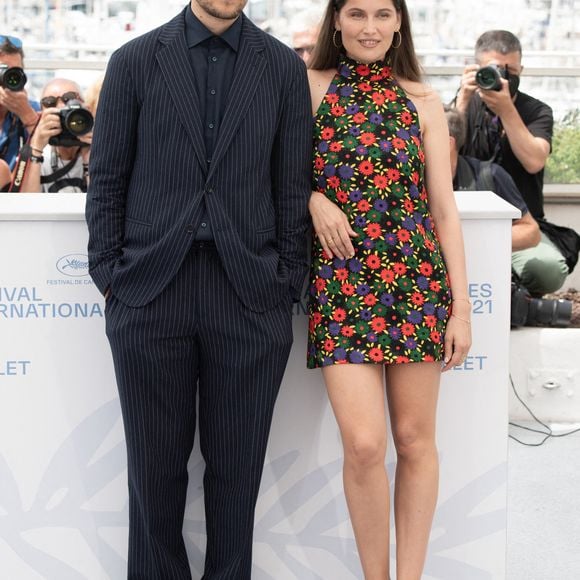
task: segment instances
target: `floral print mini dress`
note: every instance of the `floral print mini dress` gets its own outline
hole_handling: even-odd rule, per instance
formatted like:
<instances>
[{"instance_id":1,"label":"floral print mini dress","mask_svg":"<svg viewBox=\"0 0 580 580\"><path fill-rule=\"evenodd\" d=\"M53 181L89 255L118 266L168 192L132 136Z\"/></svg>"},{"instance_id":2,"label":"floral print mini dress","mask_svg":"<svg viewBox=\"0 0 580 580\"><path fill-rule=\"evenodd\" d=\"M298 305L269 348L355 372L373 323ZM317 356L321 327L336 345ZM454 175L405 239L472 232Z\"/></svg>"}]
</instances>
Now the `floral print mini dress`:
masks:
<instances>
[{"instance_id":1,"label":"floral print mini dress","mask_svg":"<svg viewBox=\"0 0 580 580\"><path fill-rule=\"evenodd\" d=\"M315 116L313 189L324 194L344 212L358 237L352 239L356 254L350 259L329 258L315 236L313 240L309 294L309 333L307 363L309 368L348 363L390 364L442 360L444 333L451 307L451 297L447 272L428 205L428 195L424 184L425 164L417 110L403 89L399 86L385 62L362 64L341 55L337 72Z\"/></svg>"}]
</instances>

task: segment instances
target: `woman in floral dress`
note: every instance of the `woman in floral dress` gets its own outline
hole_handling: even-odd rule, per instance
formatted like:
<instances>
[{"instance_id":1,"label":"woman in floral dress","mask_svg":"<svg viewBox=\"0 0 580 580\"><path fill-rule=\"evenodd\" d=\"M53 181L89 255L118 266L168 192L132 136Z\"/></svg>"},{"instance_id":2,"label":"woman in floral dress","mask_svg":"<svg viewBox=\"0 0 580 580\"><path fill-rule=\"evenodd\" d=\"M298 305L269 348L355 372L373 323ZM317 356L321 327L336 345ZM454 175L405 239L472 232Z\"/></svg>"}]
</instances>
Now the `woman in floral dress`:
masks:
<instances>
[{"instance_id":1,"label":"woman in floral dress","mask_svg":"<svg viewBox=\"0 0 580 580\"><path fill-rule=\"evenodd\" d=\"M321 368L344 444L344 489L366 580L389 578L389 486L385 469L387 425L384 401L385 384L392 432L397 454L394 509L396 514L397 580L421 579L438 489L438 460L435 442L435 415L441 372L463 362L471 344L470 315L461 229L453 194L449 161L447 124L439 97L420 81L420 68L413 48L408 11L404 0L330 0L326 11L319 40L311 61L309 73L314 119L313 191L310 202L314 231L309 302L308 367Z\"/></svg>"}]
</instances>

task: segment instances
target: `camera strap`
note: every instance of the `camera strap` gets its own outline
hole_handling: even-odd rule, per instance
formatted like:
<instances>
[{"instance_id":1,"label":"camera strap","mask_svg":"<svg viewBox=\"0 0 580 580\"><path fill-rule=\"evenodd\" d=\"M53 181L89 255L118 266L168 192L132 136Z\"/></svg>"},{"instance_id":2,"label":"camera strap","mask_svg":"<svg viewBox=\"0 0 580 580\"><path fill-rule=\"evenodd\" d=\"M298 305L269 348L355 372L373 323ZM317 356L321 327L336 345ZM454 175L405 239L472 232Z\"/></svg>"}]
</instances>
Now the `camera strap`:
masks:
<instances>
[{"instance_id":1,"label":"camera strap","mask_svg":"<svg viewBox=\"0 0 580 580\"><path fill-rule=\"evenodd\" d=\"M80 148L75 155L68 163L64 165L59 169L54 170L55 164L52 165L54 171L51 175L41 176L41 184L52 183L57 181L66 175L73 167L76 163L79 157L80 153Z\"/></svg>"},{"instance_id":2,"label":"camera strap","mask_svg":"<svg viewBox=\"0 0 580 580\"><path fill-rule=\"evenodd\" d=\"M28 139L25 139L24 127L19 119L16 125L19 125L19 137L20 147L16 162L12 180L8 188L8 192L15 193L19 193L21 189L23 180L28 166L30 162L28 158L23 158L21 151L22 151L23 146L29 144L33 134L37 127L41 117L39 116L33 128L29 133Z\"/></svg>"}]
</instances>

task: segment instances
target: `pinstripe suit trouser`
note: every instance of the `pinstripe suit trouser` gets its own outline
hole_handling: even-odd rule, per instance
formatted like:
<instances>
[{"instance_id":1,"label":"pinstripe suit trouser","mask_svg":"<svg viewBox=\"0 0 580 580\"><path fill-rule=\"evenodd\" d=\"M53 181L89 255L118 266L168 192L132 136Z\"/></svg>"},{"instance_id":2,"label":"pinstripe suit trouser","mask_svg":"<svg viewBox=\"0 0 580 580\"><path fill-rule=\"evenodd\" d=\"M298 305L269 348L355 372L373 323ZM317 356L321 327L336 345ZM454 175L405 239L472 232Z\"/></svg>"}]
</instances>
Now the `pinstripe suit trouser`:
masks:
<instances>
[{"instance_id":1,"label":"pinstripe suit trouser","mask_svg":"<svg viewBox=\"0 0 580 580\"><path fill-rule=\"evenodd\" d=\"M153 302L142 308L128 307L112 296L108 299L106 310L107 335L111 345L123 416L128 458L130 514L128 578L132 580L186 580L191 578L182 532L188 479L187 464L193 445L196 420L196 396L198 392L200 447L206 463L204 482L207 540L204 580L250 580L254 513L274 405L289 354L292 338L290 298L266 313L254 313L241 303L225 274L216 250L194 246L173 281Z\"/></svg>"}]
</instances>

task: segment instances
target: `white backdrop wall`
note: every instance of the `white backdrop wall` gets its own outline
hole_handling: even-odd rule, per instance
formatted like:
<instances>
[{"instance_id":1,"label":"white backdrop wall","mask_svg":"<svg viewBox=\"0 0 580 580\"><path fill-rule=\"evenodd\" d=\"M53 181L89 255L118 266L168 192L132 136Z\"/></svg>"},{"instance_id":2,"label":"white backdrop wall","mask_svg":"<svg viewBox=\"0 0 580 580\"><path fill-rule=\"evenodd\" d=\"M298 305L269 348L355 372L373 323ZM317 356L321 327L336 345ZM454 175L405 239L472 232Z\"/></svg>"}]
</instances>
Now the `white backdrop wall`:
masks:
<instances>
[{"instance_id":1,"label":"white backdrop wall","mask_svg":"<svg viewBox=\"0 0 580 580\"><path fill-rule=\"evenodd\" d=\"M2 196L0 206L0 577L12 580L119 580L125 576L128 522L125 451L121 418L109 349L104 334L103 302L88 275L86 249L87 234L83 216L84 196L58 195L50 196ZM462 367L451 370L443 379L438 420L441 478L440 494L424 577L445 580L499 580L505 578L508 336L510 219L516 211L490 193L457 193L466 240L470 295L474 305L472 351ZM341 444L319 371L305 370L306 334L305 303L297 304L294 319L295 342L277 405L256 517L254 579L259 580L354 580L362 577L342 490ZM191 456L189 496L184 529L194 578L201 577L205 539L202 490L203 463L197 446ZM391 481L395 468L391 444L387 463Z\"/></svg>"}]
</instances>

